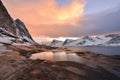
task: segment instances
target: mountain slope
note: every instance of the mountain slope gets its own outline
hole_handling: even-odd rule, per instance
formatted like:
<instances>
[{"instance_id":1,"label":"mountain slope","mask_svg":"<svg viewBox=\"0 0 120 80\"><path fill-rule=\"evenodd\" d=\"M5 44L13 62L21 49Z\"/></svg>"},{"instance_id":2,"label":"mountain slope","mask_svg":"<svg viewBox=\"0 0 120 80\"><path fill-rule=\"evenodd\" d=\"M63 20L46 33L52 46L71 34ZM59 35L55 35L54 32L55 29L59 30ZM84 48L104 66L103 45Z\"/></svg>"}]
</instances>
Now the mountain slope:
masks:
<instances>
[{"instance_id":1,"label":"mountain slope","mask_svg":"<svg viewBox=\"0 0 120 80\"><path fill-rule=\"evenodd\" d=\"M20 19L16 19L14 22L17 28L16 32L17 30L16 35L20 38L21 38L25 39L30 42L34 41L33 40L30 34L29 33L29 32L24 24Z\"/></svg>"},{"instance_id":2,"label":"mountain slope","mask_svg":"<svg viewBox=\"0 0 120 80\"><path fill-rule=\"evenodd\" d=\"M53 42L51 43L52 47L55 43L56 46L120 46L120 34L110 34L108 35L94 36L85 36L75 40L70 39L66 39L66 40L62 42L63 41L58 41L54 42L54 43L53 45ZM64 44L62 45L60 43L60 42Z\"/></svg>"},{"instance_id":3,"label":"mountain slope","mask_svg":"<svg viewBox=\"0 0 120 80\"><path fill-rule=\"evenodd\" d=\"M16 28L13 23L13 19L11 17L2 3L2 1L0 0L0 29L3 29L11 33L16 34Z\"/></svg>"},{"instance_id":4,"label":"mountain slope","mask_svg":"<svg viewBox=\"0 0 120 80\"><path fill-rule=\"evenodd\" d=\"M24 24L21 20L18 19L14 20L12 18L9 14L8 12L4 6L1 0L0 1L0 44L19 44L17 43L24 44L28 44L26 43L30 44L34 44L35 43L28 31Z\"/></svg>"},{"instance_id":5,"label":"mountain slope","mask_svg":"<svg viewBox=\"0 0 120 80\"><path fill-rule=\"evenodd\" d=\"M51 46L62 46L63 45L63 41L57 40L54 39L51 43Z\"/></svg>"}]
</instances>

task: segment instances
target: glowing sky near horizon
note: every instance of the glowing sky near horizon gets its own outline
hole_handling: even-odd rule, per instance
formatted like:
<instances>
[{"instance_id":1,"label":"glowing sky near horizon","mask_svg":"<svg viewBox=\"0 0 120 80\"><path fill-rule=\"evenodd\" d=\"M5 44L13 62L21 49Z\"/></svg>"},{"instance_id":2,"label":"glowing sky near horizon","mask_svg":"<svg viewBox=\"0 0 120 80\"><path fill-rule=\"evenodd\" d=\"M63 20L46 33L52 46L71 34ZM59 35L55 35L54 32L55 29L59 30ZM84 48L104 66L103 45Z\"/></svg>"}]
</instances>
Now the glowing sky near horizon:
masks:
<instances>
[{"instance_id":1,"label":"glowing sky near horizon","mask_svg":"<svg viewBox=\"0 0 120 80\"><path fill-rule=\"evenodd\" d=\"M93 17L92 19L87 17L86 16L86 15L99 13L104 12L110 12L107 10L110 10L117 6L118 5L120 1L118 0L99 0L101 1L95 0L4 0L3 2L14 19L19 18L26 24L26 26L29 30L32 36L41 36L41 35L54 37L65 36L78 36L82 34L86 34L85 35L90 33L93 34L98 34L98 33L91 31L97 28L98 29L100 28L95 25L95 24L98 19L94 20L95 17L92 15ZM86 30L88 25L93 27L89 29L91 30ZM107 31L110 32L115 32L113 31ZM90 21L93 20L93 22ZM104 23L99 23L102 24ZM107 21L106 19L105 21ZM102 30L99 32L101 32ZM86 33L87 32L89 33Z\"/></svg>"}]
</instances>

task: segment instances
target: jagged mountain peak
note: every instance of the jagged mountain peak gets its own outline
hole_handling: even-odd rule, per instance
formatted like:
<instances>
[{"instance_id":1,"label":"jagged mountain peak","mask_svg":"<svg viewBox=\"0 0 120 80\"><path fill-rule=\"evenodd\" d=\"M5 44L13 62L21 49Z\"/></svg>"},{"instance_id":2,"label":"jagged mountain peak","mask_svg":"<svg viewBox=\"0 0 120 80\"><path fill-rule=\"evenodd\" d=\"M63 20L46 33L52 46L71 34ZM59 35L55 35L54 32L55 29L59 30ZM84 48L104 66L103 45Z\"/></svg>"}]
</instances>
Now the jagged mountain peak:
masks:
<instances>
[{"instance_id":1,"label":"jagged mountain peak","mask_svg":"<svg viewBox=\"0 0 120 80\"><path fill-rule=\"evenodd\" d=\"M104 37L116 37L120 36L120 34L109 34Z\"/></svg>"},{"instance_id":2,"label":"jagged mountain peak","mask_svg":"<svg viewBox=\"0 0 120 80\"><path fill-rule=\"evenodd\" d=\"M16 43L24 44L25 43L31 43L29 44L34 43L35 43L26 27L24 23L19 19L13 20L11 16L9 14L7 10L3 4L1 0L0 1L0 37L1 41L0 39L0 45L1 43L5 43L5 44L9 42L9 44Z\"/></svg>"},{"instance_id":3,"label":"jagged mountain peak","mask_svg":"<svg viewBox=\"0 0 120 80\"><path fill-rule=\"evenodd\" d=\"M51 43L51 46L59 46L63 45L63 41L58 40L54 39Z\"/></svg>"},{"instance_id":4,"label":"jagged mountain peak","mask_svg":"<svg viewBox=\"0 0 120 80\"><path fill-rule=\"evenodd\" d=\"M64 44L61 45L60 43L60 40L58 43L58 40L55 44L55 47L56 46L120 46L120 34L108 34L110 35L106 35L94 36L85 36L75 40L67 39L65 41L61 42L62 43ZM51 43L53 47L54 45L54 44L53 44Z\"/></svg>"},{"instance_id":5,"label":"jagged mountain peak","mask_svg":"<svg viewBox=\"0 0 120 80\"><path fill-rule=\"evenodd\" d=\"M65 44L69 43L73 41L73 39L67 39L64 41L64 45Z\"/></svg>"},{"instance_id":6,"label":"jagged mountain peak","mask_svg":"<svg viewBox=\"0 0 120 80\"><path fill-rule=\"evenodd\" d=\"M18 31L17 36L21 36L22 37L26 36L32 40L33 40L28 30L25 25L20 19L16 19L14 22L14 23L17 27L19 32Z\"/></svg>"},{"instance_id":7,"label":"jagged mountain peak","mask_svg":"<svg viewBox=\"0 0 120 80\"><path fill-rule=\"evenodd\" d=\"M9 32L14 33L12 34L16 34L16 29L15 31L16 28L13 23L13 20L9 14L7 10L4 6L1 0L0 1L0 28L2 28Z\"/></svg>"},{"instance_id":8,"label":"jagged mountain peak","mask_svg":"<svg viewBox=\"0 0 120 80\"><path fill-rule=\"evenodd\" d=\"M92 37L88 36L85 36L84 35L83 40L89 40L94 42L95 41Z\"/></svg>"}]
</instances>

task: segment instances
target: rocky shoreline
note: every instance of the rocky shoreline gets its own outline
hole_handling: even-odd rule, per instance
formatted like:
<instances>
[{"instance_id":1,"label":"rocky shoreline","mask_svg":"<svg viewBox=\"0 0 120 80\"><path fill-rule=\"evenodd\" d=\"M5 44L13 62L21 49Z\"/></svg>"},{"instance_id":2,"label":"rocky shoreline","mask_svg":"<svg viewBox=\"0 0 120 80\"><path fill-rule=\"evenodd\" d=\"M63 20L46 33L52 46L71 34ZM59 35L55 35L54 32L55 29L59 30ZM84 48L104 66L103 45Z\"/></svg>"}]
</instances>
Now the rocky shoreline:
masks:
<instances>
[{"instance_id":1,"label":"rocky shoreline","mask_svg":"<svg viewBox=\"0 0 120 80\"><path fill-rule=\"evenodd\" d=\"M98 65L95 67L91 67L84 63L79 63L71 61L58 61L60 62L41 60L31 60L29 59L32 54L37 53L49 51L58 51L73 52L80 56L78 56L78 58L81 57L87 60L87 61L91 61L88 63L100 64L100 65L108 67L115 70L120 71L120 56L113 56L97 55L93 53L87 52L82 52L74 48L62 47L53 47L41 45L37 44L32 38L24 23L19 19L13 20L13 19L9 14L7 10L4 6L1 0L0 1L0 80L120 80L120 77L110 72L106 69Z\"/></svg>"},{"instance_id":2,"label":"rocky shoreline","mask_svg":"<svg viewBox=\"0 0 120 80\"><path fill-rule=\"evenodd\" d=\"M111 73L103 68L99 66L98 66L95 68L85 65L85 64L68 61L62 61L58 62L42 60L30 60L29 58L31 54L46 51L55 51L59 50L70 51L68 52L72 51L72 50L65 48L57 48L36 46L15 46L9 45L11 46L5 46L7 50L11 50L7 52L4 52L0 53L0 80L107 80L119 80L120 78L120 77L117 76ZM111 57L103 55L97 55L93 53L87 52L82 52L76 51L76 52L79 56L85 58L83 59L89 60L96 63L106 65L115 70L119 70L119 60L120 58L117 56L111 56ZM112 63L114 64L111 64Z\"/></svg>"}]
</instances>

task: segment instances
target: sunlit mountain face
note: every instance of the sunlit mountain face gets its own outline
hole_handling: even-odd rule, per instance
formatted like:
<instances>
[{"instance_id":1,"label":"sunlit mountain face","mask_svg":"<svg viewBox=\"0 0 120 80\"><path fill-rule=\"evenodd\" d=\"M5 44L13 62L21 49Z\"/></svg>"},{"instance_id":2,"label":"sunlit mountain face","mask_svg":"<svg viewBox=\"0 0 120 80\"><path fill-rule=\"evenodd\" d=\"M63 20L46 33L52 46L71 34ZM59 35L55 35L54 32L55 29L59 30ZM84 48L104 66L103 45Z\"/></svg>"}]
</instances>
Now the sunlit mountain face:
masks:
<instances>
[{"instance_id":1,"label":"sunlit mountain face","mask_svg":"<svg viewBox=\"0 0 120 80\"><path fill-rule=\"evenodd\" d=\"M14 18L18 18L18 17L24 21L25 23L30 32L33 37L45 36L54 37L79 37L85 35L96 35L110 33L116 33L120 32L120 22L119 24L120 18L120 8L119 3L120 5L120 0L98 0L100 1L92 0L4 0L3 2L6 6L11 14Z\"/></svg>"}]
</instances>

